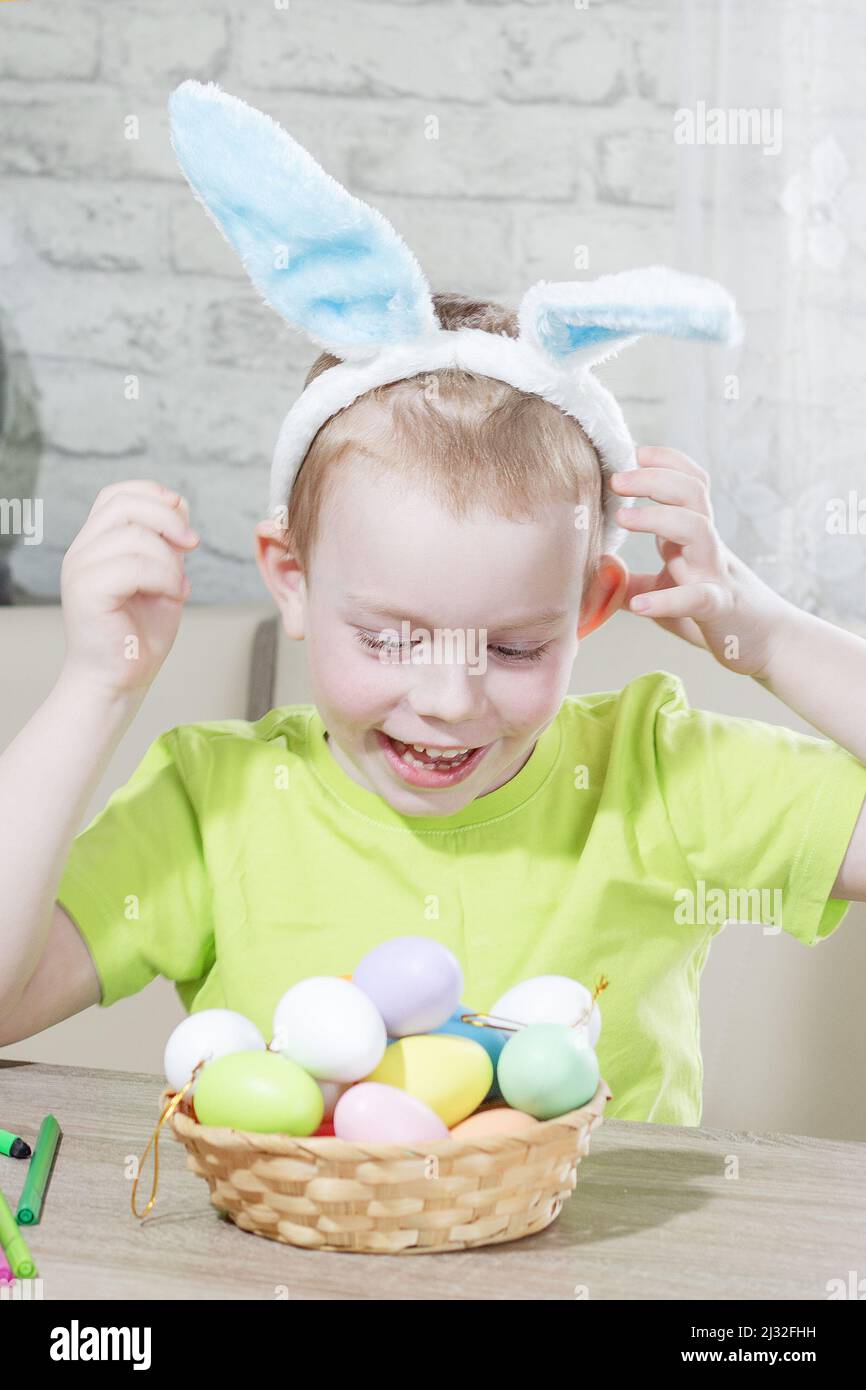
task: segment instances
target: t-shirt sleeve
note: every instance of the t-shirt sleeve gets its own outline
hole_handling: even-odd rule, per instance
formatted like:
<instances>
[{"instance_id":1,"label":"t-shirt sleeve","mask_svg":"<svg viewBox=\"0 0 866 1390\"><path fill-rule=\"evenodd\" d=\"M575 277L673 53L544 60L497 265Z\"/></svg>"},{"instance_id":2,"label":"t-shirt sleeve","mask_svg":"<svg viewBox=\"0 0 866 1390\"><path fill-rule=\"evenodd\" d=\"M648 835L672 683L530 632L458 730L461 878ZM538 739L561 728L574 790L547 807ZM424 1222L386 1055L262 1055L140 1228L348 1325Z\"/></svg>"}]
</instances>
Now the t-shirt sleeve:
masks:
<instances>
[{"instance_id":1,"label":"t-shirt sleeve","mask_svg":"<svg viewBox=\"0 0 866 1390\"><path fill-rule=\"evenodd\" d=\"M181 761L180 726L157 737L126 784L113 793L105 807L72 843L56 898L76 924L90 952L100 980L102 1007L138 992L159 974L176 982L184 999L184 984L202 980L213 963L213 931L210 889L197 814L191 800Z\"/></svg>"},{"instance_id":2,"label":"t-shirt sleeve","mask_svg":"<svg viewBox=\"0 0 866 1390\"><path fill-rule=\"evenodd\" d=\"M770 923L811 947L830 935L843 919L851 903L830 896L866 794L866 766L834 742L749 718L727 716L691 708L679 678L666 674L666 692L657 709L654 726L656 770L669 819L694 881L690 891L722 890L732 910L727 919Z\"/></svg>"}]
</instances>

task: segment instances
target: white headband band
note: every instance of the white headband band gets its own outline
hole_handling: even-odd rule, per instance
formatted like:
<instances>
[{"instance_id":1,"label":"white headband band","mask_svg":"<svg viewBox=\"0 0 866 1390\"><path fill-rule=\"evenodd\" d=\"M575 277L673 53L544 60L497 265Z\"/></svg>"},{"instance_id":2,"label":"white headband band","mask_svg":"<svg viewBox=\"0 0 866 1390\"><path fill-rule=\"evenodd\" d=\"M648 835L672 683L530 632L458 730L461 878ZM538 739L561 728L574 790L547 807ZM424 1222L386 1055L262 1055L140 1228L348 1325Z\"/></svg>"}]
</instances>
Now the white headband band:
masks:
<instances>
[{"instance_id":1,"label":"white headband band","mask_svg":"<svg viewBox=\"0 0 866 1390\"><path fill-rule=\"evenodd\" d=\"M713 281L654 265L589 281L537 283L524 294L518 309L519 337L467 328L446 331L438 324L429 285L414 256L382 213L352 196L271 118L209 84L188 80L170 98L171 138L175 155L196 196L240 256L248 274L267 303L317 345L343 360L320 374L300 394L283 421L272 461L270 503L273 516L286 506L292 484L317 431L334 414L374 387L452 366L490 377L551 402L579 422L600 456L603 474L636 468L635 447L618 404L591 369L645 334L737 344L743 331L730 295ZM615 553L627 533L614 522L614 511L635 501L604 488L604 551Z\"/></svg>"},{"instance_id":2,"label":"white headband band","mask_svg":"<svg viewBox=\"0 0 866 1390\"><path fill-rule=\"evenodd\" d=\"M456 330L440 329L415 341L382 351L368 361L343 363L326 370L307 387L286 415L277 441L272 464L270 502L272 516L285 507L292 483L320 426L338 411L374 387L442 368L456 367L504 382L526 392L539 395L579 421L598 451L605 472L637 468L633 444L615 397L590 373L559 372L532 345L520 340L475 329L463 328ZM612 520L613 507L634 502L605 490L604 550L611 554L628 534Z\"/></svg>"}]
</instances>

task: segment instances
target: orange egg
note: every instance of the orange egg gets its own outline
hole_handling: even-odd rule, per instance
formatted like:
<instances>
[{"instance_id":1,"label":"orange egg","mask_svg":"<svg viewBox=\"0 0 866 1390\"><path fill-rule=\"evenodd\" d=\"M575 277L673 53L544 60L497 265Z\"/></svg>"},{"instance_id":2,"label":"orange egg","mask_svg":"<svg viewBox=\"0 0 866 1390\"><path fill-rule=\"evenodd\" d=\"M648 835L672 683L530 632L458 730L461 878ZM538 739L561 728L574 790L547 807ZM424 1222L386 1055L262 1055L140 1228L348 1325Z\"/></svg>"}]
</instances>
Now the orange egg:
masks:
<instances>
[{"instance_id":1,"label":"orange egg","mask_svg":"<svg viewBox=\"0 0 866 1390\"><path fill-rule=\"evenodd\" d=\"M538 1125L539 1121L526 1113L505 1107L498 1107L475 1113L449 1130L452 1138L470 1140L478 1138L516 1133L530 1129Z\"/></svg>"}]
</instances>

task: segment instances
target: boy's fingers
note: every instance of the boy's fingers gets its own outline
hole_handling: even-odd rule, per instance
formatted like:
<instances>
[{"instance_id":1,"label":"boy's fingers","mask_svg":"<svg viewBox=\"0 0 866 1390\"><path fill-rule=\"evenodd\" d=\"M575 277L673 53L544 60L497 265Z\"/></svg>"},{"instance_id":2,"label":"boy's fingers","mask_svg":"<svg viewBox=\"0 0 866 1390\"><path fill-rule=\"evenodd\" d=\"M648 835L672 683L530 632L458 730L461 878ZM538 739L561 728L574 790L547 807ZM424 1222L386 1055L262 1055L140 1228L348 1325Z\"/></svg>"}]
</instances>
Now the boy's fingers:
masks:
<instances>
[{"instance_id":1,"label":"boy's fingers","mask_svg":"<svg viewBox=\"0 0 866 1390\"><path fill-rule=\"evenodd\" d=\"M118 527L113 527L92 538L77 554L76 567L88 567L97 562L104 563L112 558L126 554L145 553L162 562L169 563L183 573L183 554L173 547L170 541L138 522L130 522Z\"/></svg>"},{"instance_id":2,"label":"boy's fingers","mask_svg":"<svg viewBox=\"0 0 866 1390\"><path fill-rule=\"evenodd\" d=\"M180 602L185 598L189 588L187 577L179 571L177 566L166 560L158 560L150 554L127 552L106 562L102 560L90 563L77 575L80 581L89 580L98 586L100 593L118 605L139 593L157 595Z\"/></svg>"},{"instance_id":3,"label":"boy's fingers","mask_svg":"<svg viewBox=\"0 0 866 1390\"><path fill-rule=\"evenodd\" d=\"M708 491L702 479L695 475L668 468L648 466L640 470L630 470L614 474L611 479L611 489L618 494L652 498L658 502L684 506L707 515L711 515Z\"/></svg>"},{"instance_id":4,"label":"boy's fingers","mask_svg":"<svg viewBox=\"0 0 866 1390\"><path fill-rule=\"evenodd\" d=\"M175 505L179 498L179 494L172 489L152 479L121 480L121 481L107 485L99 491L90 511L96 511L118 494L126 492L153 496L167 502L169 506Z\"/></svg>"},{"instance_id":5,"label":"boy's fingers","mask_svg":"<svg viewBox=\"0 0 866 1390\"><path fill-rule=\"evenodd\" d=\"M125 480L118 483L108 485L100 491L91 509L91 516L100 511L118 496L145 496L150 497L177 511L189 524L189 509L186 500L174 490L151 479L138 479L136 480Z\"/></svg>"},{"instance_id":6,"label":"boy's fingers","mask_svg":"<svg viewBox=\"0 0 866 1390\"><path fill-rule=\"evenodd\" d=\"M651 617L679 618L690 617L699 623L709 621L722 615L730 609L731 604L730 595L722 586L711 582L701 582L689 585L677 586L643 593L632 607L643 615Z\"/></svg>"},{"instance_id":7,"label":"boy's fingers","mask_svg":"<svg viewBox=\"0 0 866 1390\"><path fill-rule=\"evenodd\" d=\"M685 558L693 565L709 569L716 568L716 545L712 522L705 514L676 506L654 505L640 508L633 507L618 511L616 517L619 524L631 531L652 532L681 546L688 546L690 553Z\"/></svg>"},{"instance_id":8,"label":"boy's fingers","mask_svg":"<svg viewBox=\"0 0 866 1390\"><path fill-rule=\"evenodd\" d=\"M627 607L631 602L632 598L657 589L660 585L663 575L659 573L630 573L628 578L624 603Z\"/></svg>"},{"instance_id":9,"label":"boy's fingers","mask_svg":"<svg viewBox=\"0 0 866 1390\"><path fill-rule=\"evenodd\" d=\"M82 549L87 547L94 538L109 531L136 523L149 527L156 534L184 549L192 549L198 542L198 537L190 528L187 520L180 510L151 495L120 492L106 500L100 508L92 513L77 539Z\"/></svg>"},{"instance_id":10,"label":"boy's fingers","mask_svg":"<svg viewBox=\"0 0 866 1390\"><path fill-rule=\"evenodd\" d=\"M709 647L698 626L691 617L675 618L657 617L653 614L648 614L659 626L693 645L708 651Z\"/></svg>"},{"instance_id":11,"label":"boy's fingers","mask_svg":"<svg viewBox=\"0 0 866 1390\"><path fill-rule=\"evenodd\" d=\"M637 460L640 467L656 467L672 469L698 477L706 482L710 482L710 475L704 468L682 452L663 446L641 446L636 453Z\"/></svg>"}]
</instances>

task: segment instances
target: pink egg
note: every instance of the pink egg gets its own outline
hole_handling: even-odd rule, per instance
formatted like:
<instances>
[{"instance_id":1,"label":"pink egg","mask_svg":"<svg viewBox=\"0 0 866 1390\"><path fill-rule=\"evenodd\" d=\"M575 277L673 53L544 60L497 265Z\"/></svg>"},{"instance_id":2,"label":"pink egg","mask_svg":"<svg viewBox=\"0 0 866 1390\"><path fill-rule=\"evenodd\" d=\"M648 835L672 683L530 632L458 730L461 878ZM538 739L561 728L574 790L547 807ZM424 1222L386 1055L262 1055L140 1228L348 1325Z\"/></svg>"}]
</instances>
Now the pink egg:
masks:
<instances>
[{"instance_id":1,"label":"pink egg","mask_svg":"<svg viewBox=\"0 0 866 1390\"><path fill-rule=\"evenodd\" d=\"M375 1082L361 1082L350 1087L338 1100L333 1117L335 1137L352 1142L369 1143L403 1143L410 1144L448 1138L448 1128L436 1113L421 1101L398 1088Z\"/></svg>"},{"instance_id":2,"label":"pink egg","mask_svg":"<svg viewBox=\"0 0 866 1390\"><path fill-rule=\"evenodd\" d=\"M532 1116L520 1111L505 1107L497 1107L485 1111L477 1112L453 1127L450 1132L452 1138L466 1140L521 1132L537 1126L539 1121Z\"/></svg>"}]
</instances>

